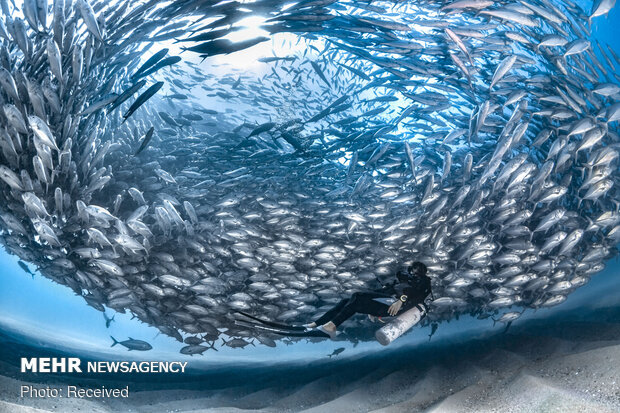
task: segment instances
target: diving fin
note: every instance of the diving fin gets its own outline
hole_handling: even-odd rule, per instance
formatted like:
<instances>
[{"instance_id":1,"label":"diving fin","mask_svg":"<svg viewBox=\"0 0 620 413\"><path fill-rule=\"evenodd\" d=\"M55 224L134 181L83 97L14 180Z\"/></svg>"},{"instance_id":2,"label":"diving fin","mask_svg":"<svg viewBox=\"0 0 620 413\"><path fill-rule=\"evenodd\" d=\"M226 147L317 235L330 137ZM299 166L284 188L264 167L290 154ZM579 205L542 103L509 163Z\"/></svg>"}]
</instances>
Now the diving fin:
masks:
<instances>
[{"instance_id":1,"label":"diving fin","mask_svg":"<svg viewBox=\"0 0 620 413\"><path fill-rule=\"evenodd\" d=\"M302 332L306 330L306 327L300 326L293 326L281 323L274 322L269 320L262 319L251 315L242 311L237 310L236 312L261 324L278 329L282 330L297 331Z\"/></svg>"},{"instance_id":2,"label":"diving fin","mask_svg":"<svg viewBox=\"0 0 620 413\"><path fill-rule=\"evenodd\" d=\"M284 329L280 329L276 327L272 327L258 323L247 322L242 320L236 320L234 324L250 328L255 328L267 332L283 336L296 337L314 337L331 338L328 334L316 329L309 329L303 328L303 331L296 331Z\"/></svg>"}]
</instances>

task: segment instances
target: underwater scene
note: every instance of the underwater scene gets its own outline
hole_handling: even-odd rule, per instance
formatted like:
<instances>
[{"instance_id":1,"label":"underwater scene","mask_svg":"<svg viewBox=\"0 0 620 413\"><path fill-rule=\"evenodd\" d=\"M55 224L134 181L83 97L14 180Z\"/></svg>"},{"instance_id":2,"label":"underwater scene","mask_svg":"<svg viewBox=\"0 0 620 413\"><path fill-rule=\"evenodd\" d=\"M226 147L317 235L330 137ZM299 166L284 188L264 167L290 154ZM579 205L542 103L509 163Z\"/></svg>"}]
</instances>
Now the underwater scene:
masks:
<instances>
[{"instance_id":1,"label":"underwater scene","mask_svg":"<svg viewBox=\"0 0 620 413\"><path fill-rule=\"evenodd\" d=\"M620 296L616 290L620 233L620 19L614 0L463 0L379 1L341 0L140 0L0 0L0 412L104 412L219 411L409 412L620 411Z\"/></svg>"}]
</instances>

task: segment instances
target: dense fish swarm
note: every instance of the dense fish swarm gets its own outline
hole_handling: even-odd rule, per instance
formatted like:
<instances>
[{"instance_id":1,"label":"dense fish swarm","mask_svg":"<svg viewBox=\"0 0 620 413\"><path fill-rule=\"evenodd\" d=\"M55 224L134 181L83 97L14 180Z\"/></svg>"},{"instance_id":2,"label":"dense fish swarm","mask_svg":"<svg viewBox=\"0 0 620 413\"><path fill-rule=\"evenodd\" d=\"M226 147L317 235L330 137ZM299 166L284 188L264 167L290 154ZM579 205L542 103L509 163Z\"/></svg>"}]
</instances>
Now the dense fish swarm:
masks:
<instances>
[{"instance_id":1,"label":"dense fish swarm","mask_svg":"<svg viewBox=\"0 0 620 413\"><path fill-rule=\"evenodd\" d=\"M179 340L192 333L183 352L194 355L207 349L199 343L227 334L231 348L249 344L242 337L255 336L266 345L274 345L273 338L234 324L235 309L290 323L307 322L347 294L385 282L400 266L419 259L428 265L433 280L434 300L425 323L446 320L465 313L483 317L502 311L501 322L511 322L520 314L507 308L538 308L556 305L603 268L605 260L615 254L620 232L618 179L619 57L589 35L589 19L607 13L615 1L598 0L587 13L569 0L490 1L486 0L428 1L260 0L248 3L188 0L154 1L27 0L19 7L0 0L0 148L0 226L6 250L39 267L43 275L69 287L95 308L127 311ZM275 50L257 62L262 73L214 66L218 55L243 54L270 41ZM261 18L264 35L230 41L248 17ZM361 319L350 321L346 333L351 341L372 337L372 329ZM165 48L173 40L185 50L178 57Z\"/></svg>"}]
</instances>

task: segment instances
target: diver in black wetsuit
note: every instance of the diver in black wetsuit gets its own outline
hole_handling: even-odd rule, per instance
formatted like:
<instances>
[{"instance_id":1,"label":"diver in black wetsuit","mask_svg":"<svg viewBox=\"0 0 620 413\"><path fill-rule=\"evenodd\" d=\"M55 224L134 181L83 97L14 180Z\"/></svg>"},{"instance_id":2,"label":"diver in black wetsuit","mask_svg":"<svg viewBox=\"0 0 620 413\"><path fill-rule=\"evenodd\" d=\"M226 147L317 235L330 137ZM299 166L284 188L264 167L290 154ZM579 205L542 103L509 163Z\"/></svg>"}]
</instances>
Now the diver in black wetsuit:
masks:
<instances>
[{"instance_id":1,"label":"diver in black wetsuit","mask_svg":"<svg viewBox=\"0 0 620 413\"><path fill-rule=\"evenodd\" d=\"M427 274L427 268L422 262L415 262L405 271L399 271L396 276L398 281L386 285L379 290L368 292L356 292L348 299L343 299L334 307L313 323L306 324L305 327L318 329L333 338L337 334L336 330L339 325L356 313L361 313L376 317L393 316L410 309L417 305L423 305L425 299L431 292L431 281Z\"/></svg>"}]
</instances>

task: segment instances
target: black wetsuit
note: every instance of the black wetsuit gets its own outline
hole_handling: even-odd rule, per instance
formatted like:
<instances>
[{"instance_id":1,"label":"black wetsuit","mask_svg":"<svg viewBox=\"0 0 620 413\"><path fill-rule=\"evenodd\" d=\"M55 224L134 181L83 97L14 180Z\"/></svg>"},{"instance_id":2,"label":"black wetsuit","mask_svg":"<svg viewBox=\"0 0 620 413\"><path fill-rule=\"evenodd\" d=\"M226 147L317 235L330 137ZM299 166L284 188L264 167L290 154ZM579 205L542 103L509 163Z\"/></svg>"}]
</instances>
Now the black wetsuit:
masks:
<instances>
[{"instance_id":1,"label":"black wetsuit","mask_svg":"<svg viewBox=\"0 0 620 413\"><path fill-rule=\"evenodd\" d=\"M377 298L394 298L399 299L403 296L407 296L399 312L400 313L410 309L418 304L422 304L424 300L431 292L431 280L427 275L414 277L409 283L402 283L398 281L384 286L380 290L365 292L356 292L348 299L343 299L334 307L317 320L315 322L318 326L331 321L337 326L352 316L356 313L368 314L379 317L389 316L388 311L390 304L383 303L375 300Z\"/></svg>"}]
</instances>

